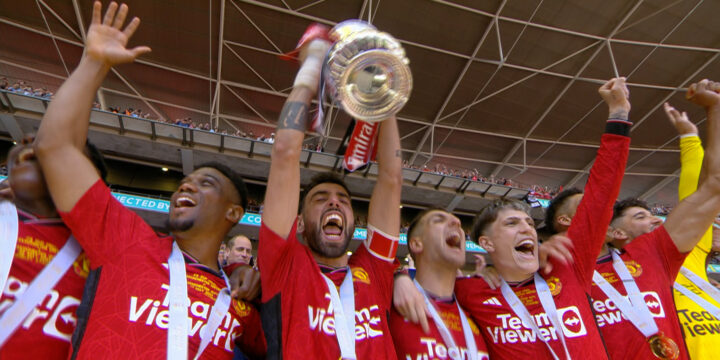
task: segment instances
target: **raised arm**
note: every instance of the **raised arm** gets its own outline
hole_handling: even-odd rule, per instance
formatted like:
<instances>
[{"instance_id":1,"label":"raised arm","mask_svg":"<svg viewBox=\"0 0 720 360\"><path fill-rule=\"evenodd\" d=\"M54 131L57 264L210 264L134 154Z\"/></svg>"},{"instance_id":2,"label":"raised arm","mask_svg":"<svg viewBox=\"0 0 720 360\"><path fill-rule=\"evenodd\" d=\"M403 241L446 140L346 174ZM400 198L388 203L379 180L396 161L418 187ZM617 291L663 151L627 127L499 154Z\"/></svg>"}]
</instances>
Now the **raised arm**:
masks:
<instances>
[{"instance_id":1,"label":"raised arm","mask_svg":"<svg viewBox=\"0 0 720 360\"><path fill-rule=\"evenodd\" d=\"M326 40L316 39L308 43L301 51L301 58L303 62L295 80L293 89L285 103L278 121L275 140L272 147L270 173L264 203L263 224L282 238L287 238L290 232L298 211L300 186L300 172L299 163L305 131L307 127L308 113L311 99L316 94L323 59L330 45Z\"/></svg>"},{"instance_id":2,"label":"raised arm","mask_svg":"<svg viewBox=\"0 0 720 360\"><path fill-rule=\"evenodd\" d=\"M54 202L59 211L70 211L83 194L100 178L90 160L83 153L87 136L90 113L96 92L111 67L118 64L131 62L140 55L150 51L149 47L143 46L130 49L126 48L127 42L139 26L140 20L136 17L122 30L129 8L124 4L118 7L117 3L112 2L101 20L101 2L94 2L92 22L87 34L85 53L78 66L58 91L46 111L36 137L36 152Z\"/></svg>"},{"instance_id":3,"label":"raised arm","mask_svg":"<svg viewBox=\"0 0 720 360\"><path fill-rule=\"evenodd\" d=\"M630 141L628 136L630 127L629 112L631 108L629 100L629 92L625 83L625 78L613 78L606 83L597 90L608 106L609 114L605 132L601 139L601 145L597 153L586 184L583 197L572 220L567 236L573 241L573 250L575 267L582 278L589 284L593 272L596 259L605 240L605 235L612 216L612 208L619 192L627 160Z\"/></svg>"},{"instance_id":4,"label":"raised arm","mask_svg":"<svg viewBox=\"0 0 720 360\"><path fill-rule=\"evenodd\" d=\"M698 133L698 129L689 119L685 111L681 113L669 104L665 102L664 109L670 121L676 129L680 137L681 169L678 192L679 198L679 202L696 191L699 185L702 165L703 165L704 151ZM703 269L705 264L705 259L710 250L712 243L712 228L708 228L699 241L685 262L685 266L689 266L687 261L694 261Z\"/></svg>"},{"instance_id":5,"label":"raised arm","mask_svg":"<svg viewBox=\"0 0 720 360\"><path fill-rule=\"evenodd\" d=\"M681 162L681 172L679 180L679 200L681 201L697 189L704 155L704 151L698 133L698 129L689 119L685 111L681 113L668 103L664 103L664 110L671 123L676 129L680 138Z\"/></svg>"},{"instance_id":6,"label":"raised arm","mask_svg":"<svg viewBox=\"0 0 720 360\"><path fill-rule=\"evenodd\" d=\"M377 182L373 190L369 206L368 223L386 234L396 237L399 235L400 221L400 207L402 184L402 163L399 134L396 120L394 116L380 123L378 138L377 159L379 168Z\"/></svg>"},{"instance_id":7,"label":"raised arm","mask_svg":"<svg viewBox=\"0 0 720 360\"><path fill-rule=\"evenodd\" d=\"M703 235L712 224L713 220L720 210L720 147L718 141L720 134L720 83L704 80L696 84L691 85L687 94L687 98L694 103L704 107L707 113L708 121L708 133L705 157L706 175L704 180L697 190L682 201L678 205L668 216L665 223L665 227L679 251L684 252L690 252Z\"/></svg>"}]
</instances>

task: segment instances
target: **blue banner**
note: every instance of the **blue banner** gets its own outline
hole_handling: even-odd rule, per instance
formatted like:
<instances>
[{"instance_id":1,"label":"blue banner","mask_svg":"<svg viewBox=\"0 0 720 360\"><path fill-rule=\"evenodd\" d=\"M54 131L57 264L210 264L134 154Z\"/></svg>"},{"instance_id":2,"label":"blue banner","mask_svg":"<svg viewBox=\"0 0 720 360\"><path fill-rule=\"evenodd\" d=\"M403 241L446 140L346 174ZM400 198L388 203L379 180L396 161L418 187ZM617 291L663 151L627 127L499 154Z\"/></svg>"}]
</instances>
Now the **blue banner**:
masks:
<instances>
[{"instance_id":1,"label":"blue banner","mask_svg":"<svg viewBox=\"0 0 720 360\"><path fill-rule=\"evenodd\" d=\"M160 212L169 212L170 202L166 200L156 199L120 193L113 192L112 195L122 204L127 207L145 210Z\"/></svg>"},{"instance_id":2,"label":"blue banner","mask_svg":"<svg viewBox=\"0 0 720 360\"><path fill-rule=\"evenodd\" d=\"M545 208L549 207L550 201L551 200L545 199L536 199L539 204L544 208Z\"/></svg>"}]
</instances>

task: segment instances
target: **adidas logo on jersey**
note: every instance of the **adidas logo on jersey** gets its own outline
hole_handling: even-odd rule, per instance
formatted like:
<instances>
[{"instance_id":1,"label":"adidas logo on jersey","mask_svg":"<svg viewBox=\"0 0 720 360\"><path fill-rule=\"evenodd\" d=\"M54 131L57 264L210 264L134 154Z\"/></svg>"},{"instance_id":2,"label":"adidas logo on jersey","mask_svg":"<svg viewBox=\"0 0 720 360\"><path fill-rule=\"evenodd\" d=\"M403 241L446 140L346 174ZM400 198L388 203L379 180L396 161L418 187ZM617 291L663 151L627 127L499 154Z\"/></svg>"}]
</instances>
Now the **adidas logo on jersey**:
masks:
<instances>
[{"instance_id":1,"label":"adidas logo on jersey","mask_svg":"<svg viewBox=\"0 0 720 360\"><path fill-rule=\"evenodd\" d=\"M498 299L496 298L498 297L493 297L483 301L483 304L488 305L498 306L502 306L502 305Z\"/></svg>"}]
</instances>

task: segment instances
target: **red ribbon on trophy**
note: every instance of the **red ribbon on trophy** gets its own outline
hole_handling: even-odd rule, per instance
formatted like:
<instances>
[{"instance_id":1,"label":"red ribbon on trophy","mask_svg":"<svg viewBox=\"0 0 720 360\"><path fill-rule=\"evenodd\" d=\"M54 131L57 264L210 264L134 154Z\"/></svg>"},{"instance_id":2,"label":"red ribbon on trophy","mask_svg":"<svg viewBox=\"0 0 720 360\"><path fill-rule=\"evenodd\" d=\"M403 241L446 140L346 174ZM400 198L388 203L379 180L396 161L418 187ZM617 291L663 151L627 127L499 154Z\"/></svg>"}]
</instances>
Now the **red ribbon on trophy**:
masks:
<instances>
[{"instance_id":1,"label":"red ribbon on trophy","mask_svg":"<svg viewBox=\"0 0 720 360\"><path fill-rule=\"evenodd\" d=\"M379 122L371 123L358 120L353 120L347 130L353 129L351 135L348 130L343 140L343 144L338 151L340 155L344 150L344 155L343 166L347 171L352 172L362 168L375 159L377 147L377 137Z\"/></svg>"}]
</instances>

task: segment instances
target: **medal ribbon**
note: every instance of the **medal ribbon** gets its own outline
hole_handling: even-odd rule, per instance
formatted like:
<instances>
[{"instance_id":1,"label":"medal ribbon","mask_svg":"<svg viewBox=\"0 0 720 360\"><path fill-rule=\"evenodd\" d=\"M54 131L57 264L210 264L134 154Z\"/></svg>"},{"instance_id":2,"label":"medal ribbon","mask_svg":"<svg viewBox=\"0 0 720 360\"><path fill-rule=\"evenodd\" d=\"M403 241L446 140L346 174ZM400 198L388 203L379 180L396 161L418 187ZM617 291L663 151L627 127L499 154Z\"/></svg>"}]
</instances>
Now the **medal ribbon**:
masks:
<instances>
[{"instance_id":1,"label":"medal ribbon","mask_svg":"<svg viewBox=\"0 0 720 360\"><path fill-rule=\"evenodd\" d=\"M628 294L627 298L623 296L610 284L609 284L601 274L595 271L593 275L593 280L604 293L612 300L625 316L647 339L660 332L635 281L631 275L616 249L610 249L613 260L613 268L622 281Z\"/></svg>"},{"instance_id":2,"label":"medal ribbon","mask_svg":"<svg viewBox=\"0 0 720 360\"><path fill-rule=\"evenodd\" d=\"M553 326L556 333L560 339L564 349L566 359L571 360L564 336L563 329L558 318L557 310L552 295L546 282L537 272L534 276L535 285L542 307ZM547 347L555 360L560 360L550 345L548 340L544 338L541 334L538 326L529 312L522 302L517 296L504 279L501 279L501 291L503 296L518 317L520 317L525 327L532 329L535 334Z\"/></svg>"},{"instance_id":3,"label":"medal ribbon","mask_svg":"<svg viewBox=\"0 0 720 360\"><path fill-rule=\"evenodd\" d=\"M338 342L341 352L341 359L357 359L355 349L355 308L354 293L352 277L353 277L351 269L348 266L346 275L341 285L339 294L334 282L324 274L322 275L328 287L330 295L334 316L335 330Z\"/></svg>"},{"instance_id":4,"label":"medal ribbon","mask_svg":"<svg viewBox=\"0 0 720 360\"><path fill-rule=\"evenodd\" d=\"M449 330L437 311L434 304L429 299L427 294L417 280L418 279L413 279L415 285L423 296L427 307L449 352L450 349L455 348L458 352L458 354L462 354L461 349L457 346L453 337ZM478 353L477 346L468 321L464 311L460 308L459 304L455 301L461 321L466 346L469 360L478 360Z\"/></svg>"},{"instance_id":5,"label":"medal ribbon","mask_svg":"<svg viewBox=\"0 0 720 360\"><path fill-rule=\"evenodd\" d=\"M169 318L167 352L167 359L188 359L188 337L190 320L186 314L190 303L187 293L187 281L185 263L182 253L177 243L173 240L173 248L168 261L170 277L170 283L168 291L169 305ZM220 290L211 310L210 317L200 333L201 342L194 359L198 359L212 339L223 318L228 311L231 300L228 280L221 268L222 275L227 287Z\"/></svg>"},{"instance_id":6,"label":"medal ribbon","mask_svg":"<svg viewBox=\"0 0 720 360\"><path fill-rule=\"evenodd\" d=\"M0 253L0 295L4 289L14 256L18 233L18 217L17 210L13 203L6 201L2 201L0 204L0 249L3 249Z\"/></svg>"},{"instance_id":7,"label":"medal ribbon","mask_svg":"<svg viewBox=\"0 0 720 360\"><path fill-rule=\"evenodd\" d=\"M71 234L65 244L25 290L22 294L18 296L12 306L6 310L0 319L0 347L7 340L20 325L23 321L61 279L77 258L82 250L80 246ZM16 221L17 226L17 213L15 213ZM17 233L14 238L17 239ZM14 254L14 251L9 253Z\"/></svg>"},{"instance_id":8,"label":"medal ribbon","mask_svg":"<svg viewBox=\"0 0 720 360\"><path fill-rule=\"evenodd\" d=\"M682 267L680 271L687 279L697 286L715 301L720 302L720 291L711 284L685 267ZM677 282L674 283L674 288L692 300L715 317L716 319L720 320L720 309L716 306Z\"/></svg>"}]
</instances>

